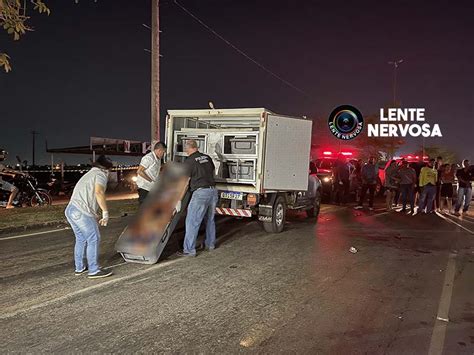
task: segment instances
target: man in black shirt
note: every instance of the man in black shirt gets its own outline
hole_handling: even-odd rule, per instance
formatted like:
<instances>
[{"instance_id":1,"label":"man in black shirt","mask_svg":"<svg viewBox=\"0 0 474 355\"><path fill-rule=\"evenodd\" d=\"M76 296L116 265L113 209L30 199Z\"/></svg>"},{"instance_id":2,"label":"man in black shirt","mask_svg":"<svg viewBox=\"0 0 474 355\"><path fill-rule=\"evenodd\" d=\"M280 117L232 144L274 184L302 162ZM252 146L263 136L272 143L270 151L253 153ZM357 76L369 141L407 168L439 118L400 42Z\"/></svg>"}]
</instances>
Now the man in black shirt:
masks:
<instances>
[{"instance_id":1,"label":"man in black shirt","mask_svg":"<svg viewBox=\"0 0 474 355\"><path fill-rule=\"evenodd\" d=\"M185 144L185 150L188 156L184 163L190 177L190 189L192 193L192 197L188 207L186 221L186 233L182 253L178 253L179 256L196 256L196 241L201 223L206 216L206 234L205 245L208 250L213 250L215 246L216 235L214 218L216 206L218 201L218 194L215 185L214 174L215 176L215 167L210 156L200 153L198 150L197 142L193 140L187 140Z\"/></svg>"},{"instance_id":2,"label":"man in black shirt","mask_svg":"<svg viewBox=\"0 0 474 355\"><path fill-rule=\"evenodd\" d=\"M465 159L462 164L463 167L457 171L456 176L458 180L459 185L457 197L457 202L455 206L455 215L460 216L459 210L463 204L463 198L464 200L463 213L467 213L472 197L472 185L473 175L470 169L469 160Z\"/></svg>"}]
</instances>

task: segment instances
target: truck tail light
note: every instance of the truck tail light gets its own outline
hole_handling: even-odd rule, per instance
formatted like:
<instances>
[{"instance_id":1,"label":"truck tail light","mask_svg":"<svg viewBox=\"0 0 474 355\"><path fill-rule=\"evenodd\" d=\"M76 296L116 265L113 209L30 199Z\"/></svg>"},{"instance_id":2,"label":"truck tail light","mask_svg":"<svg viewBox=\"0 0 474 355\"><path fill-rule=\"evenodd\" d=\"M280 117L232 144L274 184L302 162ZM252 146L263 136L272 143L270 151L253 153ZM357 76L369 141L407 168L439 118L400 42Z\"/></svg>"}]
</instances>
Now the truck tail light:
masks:
<instances>
[{"instance_id":1,"label":"truck tail light","mask_svg":"<svg viewBox=\"0 0 474 355\"><path fill-rule=\"evenodd\" d=\"M247 197L247 202L249 206L255 206L257 203L257 195L255 194L248 194Z\"/></svg>"}]
</instances>

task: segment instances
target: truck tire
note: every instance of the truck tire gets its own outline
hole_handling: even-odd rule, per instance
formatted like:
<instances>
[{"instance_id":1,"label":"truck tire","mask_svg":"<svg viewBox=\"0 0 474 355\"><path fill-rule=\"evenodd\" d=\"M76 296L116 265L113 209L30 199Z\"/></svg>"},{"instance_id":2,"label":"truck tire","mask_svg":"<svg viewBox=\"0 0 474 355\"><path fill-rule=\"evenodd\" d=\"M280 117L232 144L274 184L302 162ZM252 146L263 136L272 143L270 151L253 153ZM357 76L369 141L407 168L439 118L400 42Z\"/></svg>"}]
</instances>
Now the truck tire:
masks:
<instances>
[{"instance_id":1,"label":"truck tire","mask_svg":"<svg viewBox=\"0 0 474 355\"><path fill-rule=\"evenodd\" d=\"M310 218L314 218L318 217L320 210L321 202L322 198L321 191L318 189L316 193L316 195L313 201L313 207L307 210L306 211L307 217Z\"/></svg>"},{"instance_id":2,"label":"truck tire","mask_svg":"<svg viewBox=\"0 0 474 355\"><path fill-rule=\"evenodd\" d=\"M264 230L268 233L282 233L286 219L286 204L285 200L282 196L278 196L275 201L273 208L272 215L272 222L263 222Z\"/></svg>"}]
</instances>

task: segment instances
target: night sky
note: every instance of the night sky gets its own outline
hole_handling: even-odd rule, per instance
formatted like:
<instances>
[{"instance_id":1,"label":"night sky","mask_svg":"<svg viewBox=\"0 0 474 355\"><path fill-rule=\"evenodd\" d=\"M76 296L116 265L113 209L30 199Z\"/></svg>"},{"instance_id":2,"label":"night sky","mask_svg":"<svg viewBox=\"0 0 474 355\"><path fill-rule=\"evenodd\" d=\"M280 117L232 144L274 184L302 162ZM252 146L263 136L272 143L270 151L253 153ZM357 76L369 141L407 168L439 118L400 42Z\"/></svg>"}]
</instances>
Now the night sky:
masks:
<instances>
[{"instance_id":1,"label":"night sky","mask_svg":"<svg viewBox=\"0 0 474 355\"><path fill-rule=\"evenodd\" d=\"M234 44L264 65L308 94L304 95L275 79L216 38L169 0L161 0L161 86L162 116L166 109L205 108L211 99L217 108L234 107L265 107L280 113L326 118L334 107L341 104L353 104L366 115L375 113L392 100L392 68L387 64L388 60L403 58L405 62L400 66L398 93L403 107L425 107L428 123L440 123L444 139L427 139L426 145L439 144L444 145L473 160L474 66L474 2L470 1L305 1L179 0L182 4ZM11 57L13 70L10 74L0 73L0 147L7 149L12 157L18 154L31 162L31 129L39 130L37 162L47 163L49 158L44 149L45 138L51 147L88 145L90 135L149 141L150 130L150 54L143 49L150 49L150 31L141 25L151 23L150 2L145 0L99 0L96 4L91 0L46 0L52 12L49 17L35 14L29 23L37 29L15 42L3 31L0 35L0 51L6 51ZM408 152L422 142L411 139L401 152ZM87 161L89 157L79 156L74 158L63 157L67 162Z\"/></svg>"}]
</instances>

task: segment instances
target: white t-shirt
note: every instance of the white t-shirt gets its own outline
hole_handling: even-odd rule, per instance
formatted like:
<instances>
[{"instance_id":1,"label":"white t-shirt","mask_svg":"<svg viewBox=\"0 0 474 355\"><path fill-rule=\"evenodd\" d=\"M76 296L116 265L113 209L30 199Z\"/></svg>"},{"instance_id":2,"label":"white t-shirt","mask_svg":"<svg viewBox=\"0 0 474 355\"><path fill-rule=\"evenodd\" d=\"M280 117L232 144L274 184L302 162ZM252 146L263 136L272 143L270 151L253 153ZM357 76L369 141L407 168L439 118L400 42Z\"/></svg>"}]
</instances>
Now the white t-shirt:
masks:
<instances>
[{"instance_id":1,"label":"white t-shirt","mask_svg":"<svg viewBox=\"0 0 474 355\"><path fill-rule=\"evenodd\" d=\"M93 217L97 217L97 212L99 207L95 193L95 185L97 184L103 186L105 191L107 186L108 176L108 172L96 167L94 167L81 178L75 186L70 202L71 203L85 214Z\"/></svg>"},{"instance_id":2,"label":"white t-shirt","mask_svg":"<svg viewBox=\"0 0 474 355\"><path fill-rule=\"evenodd\" d=\"M161 164L161 160L157 157L153 151L144 156L141 160L140 165L144 167L146 174L154 181L152 182L148 181L139 175L137 177L137 187L144 190L149 191L153 188L154 184L157 180L160 172Z\"/></svg>"}]
</instances>

